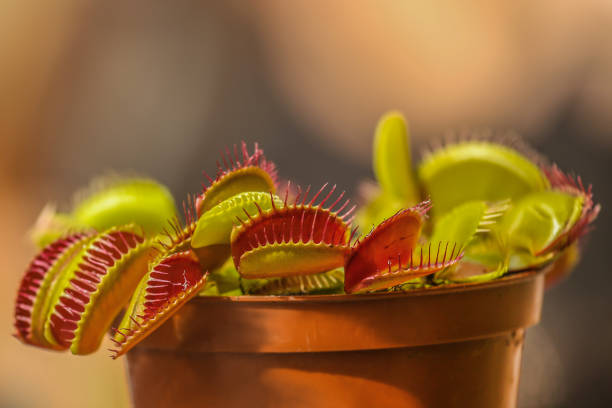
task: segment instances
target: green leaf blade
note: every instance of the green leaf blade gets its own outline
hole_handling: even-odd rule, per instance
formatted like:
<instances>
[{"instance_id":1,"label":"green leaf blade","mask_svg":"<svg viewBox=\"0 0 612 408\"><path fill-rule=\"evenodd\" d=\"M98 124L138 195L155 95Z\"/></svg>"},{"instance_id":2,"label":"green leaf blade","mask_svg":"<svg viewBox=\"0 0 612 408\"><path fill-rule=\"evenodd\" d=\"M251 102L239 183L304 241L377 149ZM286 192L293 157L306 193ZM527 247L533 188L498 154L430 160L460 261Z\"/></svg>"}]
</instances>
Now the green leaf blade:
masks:
<instances>
[{"instance_id":1,"label":"green leaf blade","mask_svg":"<svg viewBox=\"0 0 612 408\"><path fill-rule=\"evenodd\" d=\"M402 199L409 206L419 201L418 188L413 174L410 144L410 135L407 124L403 116L397 112L389 112L380 119L375 133L373 162L375 175L384 192L390 195Z\"/></svg>"}]
</instances>

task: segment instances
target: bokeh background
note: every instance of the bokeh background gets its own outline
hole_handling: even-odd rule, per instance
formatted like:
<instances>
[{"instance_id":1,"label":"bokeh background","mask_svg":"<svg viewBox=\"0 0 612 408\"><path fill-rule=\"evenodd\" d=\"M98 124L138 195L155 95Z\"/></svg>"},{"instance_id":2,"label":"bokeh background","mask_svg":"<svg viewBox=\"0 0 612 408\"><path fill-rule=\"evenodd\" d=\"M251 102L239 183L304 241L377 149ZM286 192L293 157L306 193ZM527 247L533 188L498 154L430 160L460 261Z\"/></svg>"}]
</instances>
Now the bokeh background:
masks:
<instances>
[{"instance_id":1,"label":"bokeh background","mask_svg":"<svg viewBox=\"0 0 612 408\"><path fill-rule=\"evenodd\" d=\"M73 191L85 185L91 177L108 170L131 170L155 177L168 185L179 199L199 189L202 169L212 171L220 149L239 140L259 141L285 177L304 184L334 181L355 195L359 180L372 177L370 158L372 133L378 116L392 108L401 109L409 119L415 143L420 147L451 129L478 127L517 131L564 169L574 170L594 186L595 196L604 207L581 262L570 279L547 293L540 325L528 331L520 392L520 407L612 407L612 323L610 243L612 194L612 5L609 0L560 1L556 0L478 0L278 1L86 2L75 0L36 2L4 0L0 3L0 198L1 227L0 344L0 407L129 407L123 363L111 361L103 351L85 359L23 347L11 336L13 303L21 273L34 251L25 234L47 201L68 205Z\"/></svg>"}]
</instances>

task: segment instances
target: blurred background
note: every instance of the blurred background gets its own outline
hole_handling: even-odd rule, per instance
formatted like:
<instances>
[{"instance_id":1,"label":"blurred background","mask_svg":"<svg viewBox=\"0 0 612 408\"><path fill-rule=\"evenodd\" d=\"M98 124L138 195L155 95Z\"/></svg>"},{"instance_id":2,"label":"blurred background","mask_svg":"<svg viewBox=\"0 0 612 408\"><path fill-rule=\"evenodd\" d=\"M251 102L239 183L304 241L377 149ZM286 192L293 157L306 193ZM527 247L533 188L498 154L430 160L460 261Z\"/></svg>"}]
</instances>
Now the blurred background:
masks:
<instances>
[{"instance_id":1,"label":"blurred background","mask_svg":"<svg viewBox=\"0 0 612 408\"><path fill-rule=\"evenodd\" d=\"M446 130L485 126L501 130L514 129L563 168L575 171L594 186L595 197L604 207L580 264L569 279L547 293L541 324L528 331L520 390L520 407L612 407L611 266L609 250L612 162L612 3L608 0L557 1L443 0L391 1L279 1L87 2L72 0L37 2L3 0L0 6L0 174L1 245L0 328L0 407L128 407L123 361L112 362L103 351L85 359L23 347L11 336L13 303L21 273L35 251L25 235L46 201L69 205L71 193L105 170L131 170L157 178L169 186L179 200L200 188L202 170L211 171L222 147L243 140L260 142L285 178L304 184L334 181L355 196L359 180L373 177L370 164L372 132L379 115L392 108L402 110L410 122L417 147L442 136Z\"/></svg>"}]
</instances>

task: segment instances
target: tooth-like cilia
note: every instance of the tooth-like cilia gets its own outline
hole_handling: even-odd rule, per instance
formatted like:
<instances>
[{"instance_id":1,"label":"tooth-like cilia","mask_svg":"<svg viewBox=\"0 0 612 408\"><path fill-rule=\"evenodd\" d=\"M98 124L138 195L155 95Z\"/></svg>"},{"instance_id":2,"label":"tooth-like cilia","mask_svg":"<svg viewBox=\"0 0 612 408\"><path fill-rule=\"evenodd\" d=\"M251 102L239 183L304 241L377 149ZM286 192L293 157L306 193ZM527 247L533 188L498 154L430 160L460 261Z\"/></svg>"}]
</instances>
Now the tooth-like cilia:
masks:
<instances>
[{"instance_id":1,"label":"tooth-like cilia","mask_svg":"<svg viewBox=\"0 0 612 408\"><path fill-rule=\"evenodd\" d=\"M586 189L580 176L574 177L568 175L559 169L557 164L543 170L550 182L553 190L567 193L576 196L581 197L583 202L580 216L573 225L568 225L569 228L564 233L553 245L557 245L557 249L561 247L566 247L574 243L582 236L587 233L590 226L596 219L601 209L601 205L594 203L591 184Z\"/></svg>"},{"instance_id":2,"label":"tooth-like cilia","mask_svg":"<svg viewBox=\"0 0 612 408\"><path fill-rule=\"evenodd\" d=\"M413 174L408 129L402 115L392 112L379 121L374 144L374 170L380 186L369 189L368 198L373 198L359 215L366 227L379 224L368 234L351 245L356 229L350 229L354 209L344 197L325 185L309 200L310 187L290 195L289 184L283 200L275 195L277 176L274 164L266 160L257 144L251 154L244 142L224 154L215 176L197 199L184 204L185 224L178 220L173 199L166 188L151 180L138 178L101 178L79 198L69 214L56 213L54 206L47 206L30 234L42 249L27 268L18 291L15 308L15 337L27 344L81 354L94 352L116 317L127 306L113 339L118 347L112 353L115 358L127 352L165 322L194 296L233 296L245 294L274 295L306 295L318 293L356 293L427 288L433 285L482 282L500 277L508 271L548 267L547 283L559 280L579 259L579 240L597 216L601 206L594 204L590 185L586 189L581 180L564 174L556 165L540 167L513 148L487 141L469 140L443 146L429 154L418 168L418 178ZM423 228L432 203L428 200L414 206L423 191L435 202L433 225ZM422 230L431 235L427 241L421 237Z\"/></svg>"},{"instance_id":3,"label":"tooth-like cilia","mask_svg":"<svg viewBox=\"0 0 612 408\"><path fill-rule=\"evenodd\" d=\"M505 200L501 202L490 204L480 201L471 201L456 207L439 218L434 225L434 231L430 241L437 242L445 240L452 242L456 242L461 251L465 253L462 262L438 272L434 276L433 281L437 283L460 283L484 281L494 279L502 275L507 271L508 259L504 254L503 247L498 241L492 230L500 219L510 206L509 201Z\"/></svg>"},{"instance_id":4,"label":"tooth-like cilia","mask_svg":"<svg viewBox=\"0 0 612 408\"><path fill-rule=\"evenodd\" d=\"M50 304L50 296L53 292L58 277L64 270L73 257L92 237L93 233L76 233L59 239L43 248L29 265L21 282L18 292L15 309L15 319L16 337L26 343L47 348L61 349L61 347L46 340L44 336L44 324Z\"/></svg>"},{"instance_id":5,"label":"tooth-like cilia","mask_svg":"<svg viewBox=\"0 0 612 408\"><path fill-rule=\"evenodd\" d=\"M444 243L440 242L433 245L417 246L425 215L432 205L428 200L416 206L399 212L381 223L364 238L356 243L345 266L345 292L352 293L388 289L418 277L429 275L454 264L460 259L461 254L456 244Z\"/></svg>"},{"instance_id":6,"label":"tooth-like cilia","mask_svg":"<svg viewBox=\"0 0 612 408\"><path fill-rule=\"evenodd\" d=\"M181 252L191 248L197 256L203 270L211 270L220 266L229 258L230 252L230 248L229 243L217 244L199 248L193 248L192 245L193 236L198 223L198 218L194 203L190 195L188 197L187 202L183 202L183 209L185 221L184 224L176 217L168 222L170 229L164 229L164 234L158 237L155 247L162 256L166 256L177 252Z\"/></svg>"},{"instance_id":7,"label":"tooth-like cilia","mask_svg":"<svg viewBox=\"0 0 612 408\"><path fill-rule=\"evenodd\" d=\"M486 282L500 277L508 272L510 260L507 245L494 233L486 233L482 234L478 233L470 243L465 247L463 259L458 263L450 267L437 272L433 277L432 281L436 284L469 283Z\"/></svg>"},{"instance_id":8,"label":"tooth-like cilia","mask_svg":"<svg viewBox=\"0 0 612 408\"><path fill-rule=\"evenodd\" d=\"M245 213L244 219L239 219L241 225L233 229L231 239L234 264L243 278L261 278L313 274L324 272L342 266L348 253L350 237L349 230L350 221L347 221L356 207L347 208L349 200L342 202L344 191L329 206L325 207L335 191L335 185L325 194L326 184L307 202L310 187L304 192L299 192L293 204L288 203L288 192L281 207L277 207L271 196L271 209L266 211L258 207L255 214ZM315 203L321 195L325 195L318 204Z\"/></svg>"},{"instance_id":9,"label":"tooth-like cilia","mask_svg":"<svg viewBox=\"0 0 612 408\"><path fill-rule=\"evenodd\" d=\"M198 248L213 245L223 244L227 245L230 243L232 227L239 224L236 217L244 216L245 211L253 214L258 211L256 205L266 212L272 208L272 203L279 208L283 205L283 201L275 195L271 197L269 193L257 192L245 192L238 194L223 201L201 215L197 223L192 239L192 248Z\"/></svg>"},{"instance_id":10,"label":"tooth-like cilia","mask_svg":"<svg viewBox=\"0 0 612 408\"><path fill-rule=\"evenodd\" d=\"M487 208L487 204L483 201L470 201L454 208L453 210L440 217L434 224L434 230L431 239L433 242L447 239L457 243L461 248L468 244L477 232L481 223L486 222L494 223L494 219L484 219Z\"/></svg>"},{"instance_id":11,"label":"tooth-like cilia","mask_svg":"<svg viewBox=\"0 0 612 408\"><path fill-rule=\"evenodd\" d=\"M427 156L418 168L418 175L424 189L435 204L434 216L438 217L464 202L475 200L481 200L493 202L509 199L516 200L531 192L542 191L549 188L549 182L541 170L529 160L517 151L509 147L485 141L465 141L453 144L434 151Z\"/></svg>"},{"instance_id":12,"label":"tooth-like cilia","mask_svg":"<svg viewBox=\"0 0 612 408\"><path fill-rule=\"evenodd\" d=\"M60 348L69 348L75 354L88 354L96 350L114 318L127 303L138 282L146 272L151 253L150 246L138 230L133 227L114 227L97 235L84 246L73 258L57 279L49 300L50 307L45 318L44 336L47 341Z\"/></svg>"},{"instance_id":13,"label":"tooth-like cilia","mask_svg":"<svg viewBox=\"0 0 612 408\"><path fill-rule=\"evenodd\" d=\"M499 231L506 237L509 244L513 250L511 261L511 269L518 270L536 267L549 263L561 251L570 246L580 238L597 216L600 208L598 204L594 206L591 187L585 188L580 178L575 179L561 172L555 165L544 170L551 182L552 190L530 194L518 201L504 217L500 225Z\"/></svg>"},{"instance_id":14,"label":"tooth-like cilia","mask_svg":"<svg viewBox=\"0 0 612 408\"><path fill-rule=\"evenodd\" d=\"M252 155L248 151L246 143L242 142L239 153L236 144L232 153L228 148L222 156L223 165L217 161L217 175L213 178L204 173L208 180L209 186L203 185L203 191L196 201L196 211L199 216L229 198L243 192L267 192L276 193L277 174L275 165L264 157L263 152L256 143Z\"/></svg>"},{"instance_id":15,"label":"tooth-like cilia","mask_svg":"<svg viewBox=\"0 0 612 408\"><path fill-rule=\"evenodd\" d=\"M162 232L167 220L177 215L174 200L166 187L151 179L132 177L123 177L116 175L110 175L94 179L89 187L79 192L75 196L72 212L65 214L56 212L54 206L48 205L44 208L36 224L31 232L32 238L37 245L41 246L71 231L91 228L100 231L116 226L132 224L140 226L148 237Z\"/></svg>"},{"instance_id":16,"label":"tooth-like cilia","mask_svg":"<svg viewBox=\"0 0 612 408\"><path fill-rule=\"evenodd\" d=\"M566 235L579 219L581 214L584 201L583 197L573 195L557 191L545 191L527 195L513 206L503 220L500 230L507 236L512 247L521 250L527 250L532 256L538 256L550 251L557 245L562 245L558 242L562 236Z\"/></svg>"},{"instance_id":17,"label":"tooth-like cilia","mask_svg":"<svg viewBox=\"0 0 612 408\"><path fill-rule=\"evenodd\" d=\"M153 248L157 251L157 255L150 265L147 273L141 280L132 297L118 329L115 333L114 339L122 348L128 337L133 339L126 347L130 347L150 333L150 331L140 331L141 326L148 327L144 323L151 320L149 324L156 327L185 303L185 296L181 295L180 301L168 305L169 310L165 312L167 317L154 318L151 307L153 299L158 296L158 303L169 301L179 292L168 292L172 279L177 278L177 274L184 266L185 277L188 284L185 289L191 288L191 284L195 284L193 277L202 278L202 270L206 270L219 268L229 257L229 242L192 249L194 233L197 229L199 221L193 201L190 195L183 205L185 221L184 225L176 217L169 222L170 230L165 230L165 235L159 238ZM204 282L195 289L189 289L189 297L195 296L204 286Z\"/></svg>"},{"instance_id":18,"label":"tooth-like cilia","mask_svg":"<svg viewBox=\"0 0 612 408\"><path fill-rule=\"evenodd\" d=\"M454 265L461 259L464 253L459 253L455 244L439 242L435 244L430 243L426 246L421 246L413 249L411 252L407 262L403 262L400 256L395 257L389 257L387 263L387 269L383 269L372 275L365 278L355 286L347 289L345 283L345 290L348 293L371 292L381 290L390 289L396 286L401 285L418 277L427 276Z\"/></svg>"},{"instance_id":19,"label":"tooth-like cilia","mask_svg":"<svg viewBox=\"0 0 612 408\"><path fill-rule=\"evenodd\" d=\"M193 251L178 252L159 259L153 264L149 271L141 281L123 319L115 333L113 340L117 344L117 349L112 350L114 359L121 356L149 335L176 312L188 301L199 293L206 282L207 273L202 272L198 259Z\"/></svg>"},{"instance_id":20,"label":"tooth-like cilia","mask_svg":"<svg viewBox=\"0 0 612 408\"><path fill-rule=\"evenodd\" d=\"M260 279L241 279L241 285L245 293L256 295L305 295L343 293L344 272L343 268L338 268L330 271L316 274L306 275L298 275L278 278Z\"/></svg>"}]
</instances>

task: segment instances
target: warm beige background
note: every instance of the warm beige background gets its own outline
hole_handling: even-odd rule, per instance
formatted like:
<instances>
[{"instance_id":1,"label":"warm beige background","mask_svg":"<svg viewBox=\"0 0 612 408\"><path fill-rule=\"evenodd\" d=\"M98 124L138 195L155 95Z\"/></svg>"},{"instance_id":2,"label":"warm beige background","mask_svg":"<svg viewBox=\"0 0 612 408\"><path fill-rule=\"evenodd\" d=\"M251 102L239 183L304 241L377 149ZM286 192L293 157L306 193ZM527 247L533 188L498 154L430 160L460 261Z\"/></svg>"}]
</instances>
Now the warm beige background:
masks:
<instances>
[{"instance_id":1,"label":"warm beige background","mask_svg":"<svg viewBox=\"0 0 612 408\"><path fill-rule=\"evenodd\" d=\"M127 388L124 379L122 362L113 362L103 352L89 358L81 358L24 347L11 337L13 304L21 273L34 252L25 235L40 208L46 188L31 177L27 170L45 152L38 152L38 156L25 156L18 154L23 145L32 143L40 136L35 134L34 128L43 97L70 42L85 2L26 2L7 0L0 5L0 136L2 143L0 158L0 209L2 229L0 236L1 255L0 260L3 282L0 286L0 327L3 334L0 338L0 407L127 407Z\"/></svg>"},{"instance_id":2,"label":"warm beige background","mask_svg":"<svg viewBox=\"0 0 612 408\"><path fill-rule=\"evenodd\" d=\"M25 233L46 201L66 203L71 192L105 169L133 169L160 178L180 196L199 187L199 169L207 169L221 147L243 139L261 141L269 155L279 164L283 175L304 183L336 181L353 192L359 178L369 176L369 153L372 129L377 117L388 108L401 108L409 118L418 144L448 129L484 125L518 130L548 151L560 163L585 173L602 200L609 199L610 149L612 145L612 2L605 0L561 1L497 0L374 1L208 2L86 2L74 0L35 2L4 0L0 5L0 213L0 266L4 279L0 293L0 371L0 407L121 407L127 404L123 362L110 360L104 351L80 358L23 347L11 336L13 302L20 275L33 253ZM610 308L609 297L597 280L606 276L604 251L592 251L584 263L599 267L581 272L569 284L549 294L541 326L529 332L521 407L559 406L564 401L580 401L590 406L605 403L609 345L612 338L610 326L600 324L599 312ZM599 225L612 225L604 212Z\"/></svg>"}]
</instances>

